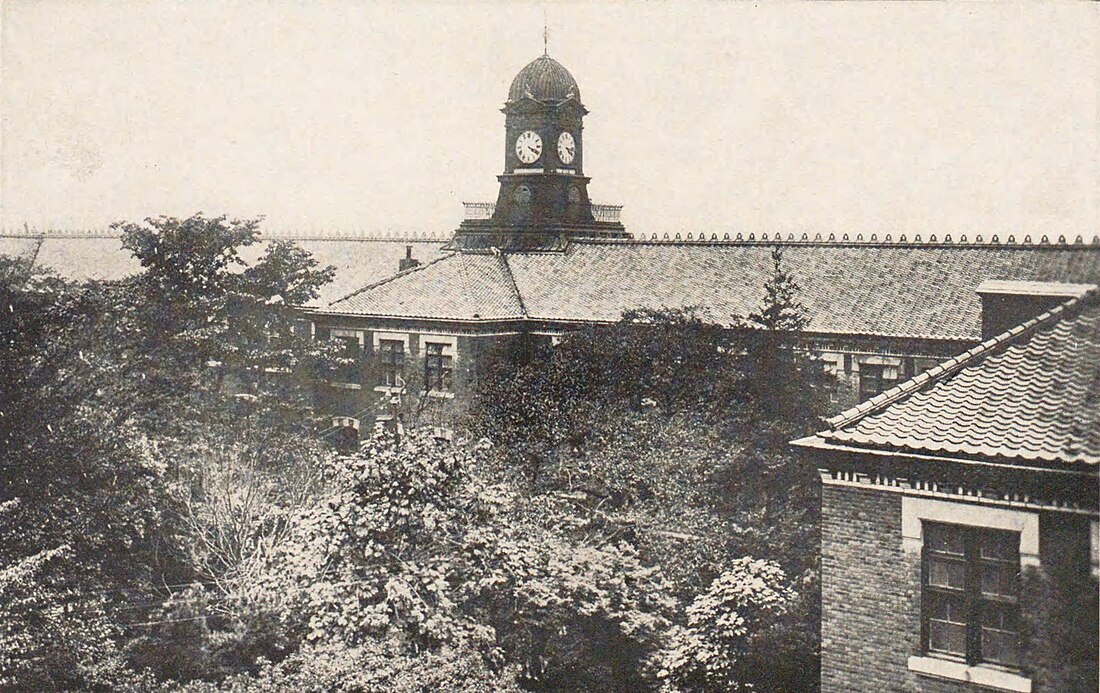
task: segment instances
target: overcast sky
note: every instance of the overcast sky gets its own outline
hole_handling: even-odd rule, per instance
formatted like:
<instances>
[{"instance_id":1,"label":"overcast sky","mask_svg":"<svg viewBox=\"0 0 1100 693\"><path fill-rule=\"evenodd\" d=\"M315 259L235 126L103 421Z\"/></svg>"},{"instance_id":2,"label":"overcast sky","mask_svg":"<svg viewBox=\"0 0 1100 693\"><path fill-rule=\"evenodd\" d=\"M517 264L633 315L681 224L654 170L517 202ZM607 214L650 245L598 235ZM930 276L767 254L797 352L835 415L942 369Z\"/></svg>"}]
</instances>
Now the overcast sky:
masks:
<instances>
[{"instance_id":1,"label":"overcast sky","mask_svg":"<svg viewBox=\"0 0 1100 693\"><path fill-rule=\"evenodd\" d=\"M493 201L503 164L503 104L511 78L541 52L544 7L550 24L550 53L576 76L586 106L585 165L594 201L625 205L624 221L633 233L754 231L1091 234L1100 228L1100 11L1097 4L614 4L598 3L434 4L157 2L151 4L5 0L2 5L0 226L101 227L112 221L161 214L265 215L272 230L451 231L462 218L461 201Z\"/></svg>"}]
</instances>

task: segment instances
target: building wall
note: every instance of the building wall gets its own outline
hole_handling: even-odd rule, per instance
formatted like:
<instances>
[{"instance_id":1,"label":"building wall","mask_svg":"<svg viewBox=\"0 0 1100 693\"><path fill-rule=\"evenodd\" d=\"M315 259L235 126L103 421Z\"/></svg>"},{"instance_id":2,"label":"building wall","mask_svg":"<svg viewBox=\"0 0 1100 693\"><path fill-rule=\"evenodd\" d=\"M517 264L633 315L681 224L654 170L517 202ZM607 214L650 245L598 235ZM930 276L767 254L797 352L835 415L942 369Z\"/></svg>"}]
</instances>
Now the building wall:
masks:
<instances>
[{"instance_id":1,"label":"building wall","mask_svg":"<svg viewBox=\"0 0 1100 693\"><path fill-rule=\"evenodd\" d=\"M835 350L822 350L817 353L824 363L826 371L836 378L836 387L832 397L833 410L838 412L854 406L868 397L861 397L860 382L865 370L865 365L881 369L882 378L881 383L882 389L887 389L931 368L946 358L939 358L922 355L917 356L869 352L856 347L845 351Z\"/></svg>"},{"instance_id":2,"label":"building wall","mask_svg":"<svg viewBox=\"0 0 1100 693\"><path fill-rule=\"evenodd\" d=\"M836 387L832 397L832 411L841 412L882 389L887 389L928 369L964 349L952 342L936 343L895 338L846 337L840 336L820 344L814 341L811 347L821 357L826 371L836 378ZM484 356L507 333L516 334L517 327L507 330L491 327L470 328L442 323L433 324L382 325L368 318L362 318L313 315L312 329L319 334L327 331L354 332L360 336L364 352L363 370L367 372L375 334L379 331L406 335L409 345L408 364L422 360L420 344L425 334L457 335L459 349L455 367L455 388L456 400L449 409L468 401L472 382ZM345 387L342 392L327 393L317 398L321 413L346 416L362 410L369 392L355 394ZM879 388L870 392L860 386L868 367L876 369ZM371 376L363 374L354 383L366 385ZM485 329L488 334L478 335L477 329Z\"/></svg>"},{"instance_id":3,"label":"building wall","mask_svg":"<svg viewBox=\"0 0 1100 693\"><path fill-rule=\"evenodd\" d=\"M921 553L903 550L902 521L902 494L870 487L824 484L822 491L822 691L835 693L893 691L912 693L945 693L987 691L972 684L936 678L909 670L908 657L921 655L920 628ZM1039 513L1039 566L1024 566L1020 588L1021 615L1023 620L1022 673L1031 679L1032 691L1073 693L1097 690L1097 583L1089 569L1089 520L1065 513Z\"/></svg>"},{"instance_id":4,"label":"building wall","mask_svg":"<svg viewBox=\"0 0 1100 693\"><path fill-rule=\"evenodd\" d=\"M312 329L318 338L354 338L359 344L356 365L315 387L315 405L322 414L333 417L335 423L353 421L361 433L370 430L377 421L400 417L407 424L447 428L464 412L469 403L479 371L483 367L487 354L512 335L498 333L488 335L466 334L420 326L387 326L380 328L365 322L333 319L313 324ZM425 344L432 341L448 344L446 353L452 357L452 386L448 392L428 392L424 390ZM379 361L374 358L379 339L401 339L406 345L403 376L406 384L403 393L384 386Z\"/></svg>"},{"instance_id":5,"label":"building wall","mask_svg":"<svg viewBox=\"0 0 1100 693\"><path fill-rule=\"evenodd\" d=\"M908 561L902 550L900 495L852 487L826 485L822 487L821 542L822 626L822 692L905 691L906 659L919 640L919 622L911 615L908 607L915 599L909 575L915 571L919 576L919 566Z\"/></svg>"}]
</instances>

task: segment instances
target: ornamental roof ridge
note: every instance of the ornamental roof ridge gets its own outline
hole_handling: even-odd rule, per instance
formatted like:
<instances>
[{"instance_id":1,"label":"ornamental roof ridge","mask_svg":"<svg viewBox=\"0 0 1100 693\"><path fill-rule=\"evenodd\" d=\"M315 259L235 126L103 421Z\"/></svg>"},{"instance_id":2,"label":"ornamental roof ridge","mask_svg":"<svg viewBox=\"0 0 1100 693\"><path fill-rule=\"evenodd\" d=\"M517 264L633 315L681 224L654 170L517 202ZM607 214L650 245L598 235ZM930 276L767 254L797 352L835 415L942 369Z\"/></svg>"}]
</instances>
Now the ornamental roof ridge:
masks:
<instances>
[{"instance_id":1,"label":"ornamental roof ridge","mask_svg":"<svg viewBox=\"0 0 1100 693\"><path fill-rule=\"evenodd\" d=\"M1042 235L1037 242L1028 234L1019 242L1014 235L1009 235L1003 243L996 233L987 240L981 233L971 238L964 233L956 238L948 233L941 238L933 233L925 239L919 233L910 238L904 233L895 238L891 232L880 238L878 234L842 234L839 239L834 232L825 237L820 233L815 233L812 238L807 232L798 235L791 233L762 234L738 232L731 238L731 233L723 233L721 238L715 233L684 234L676 233L671 237L669 233L657 234L626 239L604 238L571 238L572 243L619 245L701 245L733 246L760 245L854 247L908 247L1021 249L1070 248L1100 250L1100 235L1086 242L1083 235L1077 235L1072 242L1062 235L1052 242L1048 235Z\"/></svg>"},{"instance_id":2,"label":"ornamental roof ridge","mask_svg":"<svg viewBox=\"0 0 1100 693\"><path fill-rule=\"evenodd\" d=\"M1080 296L1069 300L1025 322L986 340L963 353L946 361L875 396L868 400L825 420L830 430L818 435L827 438L829 433L851 425L870 415L881 411L890 405L912 394L937 383L965 368L1025 338L1045 326L1063 319L1067 313L1074 312L1084 305L1097 299L1100 292L1095 287Z\"/></svg>"},{"instance_id":3,"label":"ornamental roof ridge","mask_svg":"<svg viewBox=\"0 0 1100 693\"><path fill-rule=\"evenodd\" d=\"M270 231L260 230L260 240L359 241L371 242L442 243L450 239L451 233L396 231L380 233L356 230L348 231L296 231L286 230ZM38 229L28 227L23 229L0 229L0 237L15 238L40 238L50 240L54 239L117 238L122 235L111 229Z\"/></svg>"}]
</instances>

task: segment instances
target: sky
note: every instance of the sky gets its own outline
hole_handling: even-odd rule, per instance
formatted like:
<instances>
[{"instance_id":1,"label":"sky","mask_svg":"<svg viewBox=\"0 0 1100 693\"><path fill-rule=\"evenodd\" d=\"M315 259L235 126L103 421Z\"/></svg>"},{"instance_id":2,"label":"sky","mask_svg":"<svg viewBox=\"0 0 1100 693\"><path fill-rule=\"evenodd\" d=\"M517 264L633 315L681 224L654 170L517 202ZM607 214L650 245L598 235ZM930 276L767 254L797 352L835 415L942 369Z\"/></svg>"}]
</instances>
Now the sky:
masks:
<instances>
[{"instance_id":1,"label":"sky","mask_svg":"<svg viewBox=\"0 0 1100 693\"><path fill-rule=\"evenodd\" d=\"M513 75L542 52L544 12L549 32L549 53L573 73L590 114L585 120L585 168L594 202L624 205L623 221L634 234L754 232L1091 235L1100 229L1100 11L1097 4L877 3L565 3L159 2L152 3L4 0L0 13L0 228L102 228L113 221L202 212L241 218L263 215L270 231L450 233L462 219L462 201L494 201L504 153L503 103Z\"/></svg>"}]
</instances>

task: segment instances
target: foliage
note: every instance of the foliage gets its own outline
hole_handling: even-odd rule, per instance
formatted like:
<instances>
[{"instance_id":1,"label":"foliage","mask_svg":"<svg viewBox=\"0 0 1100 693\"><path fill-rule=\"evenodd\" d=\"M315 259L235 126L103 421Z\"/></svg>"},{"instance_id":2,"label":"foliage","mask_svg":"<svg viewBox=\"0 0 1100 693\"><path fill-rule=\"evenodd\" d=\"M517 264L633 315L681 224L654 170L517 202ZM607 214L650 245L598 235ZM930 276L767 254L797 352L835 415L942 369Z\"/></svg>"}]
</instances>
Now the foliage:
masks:
<instances>
[{"instance_id":1,"label":"foliage","mask_svg":"<svg viewBox=\"0 0 1100 693\"><path fill-rule=\"evenodd\" d=\"M553 347L548 341L528 338L517 345L508 345L491 359L480 379L470 425L478 435L487 436L521 463L532 481L537 483L544 472L556 468L564 454L599 446L623 430L622 416L640 412L644 406L655 406L663 412L694 410L709 417L722 411L739 379L738 362L725 355L738 350L737 334L705 322L691 311L636 311L625 314L622 320L612 326L589 326L563 336L561 343Z\"/></svg>"},{"instance_id":2,"label":"foliage","mask_svg":"<svg viewBox=\"0 0 1100 693\"><path fill-rule=\"evenodd\" d=\"M0 354L11 384L0 391L0 462L6 479L0 494L7 538L0 546L0 685L50 689L181 690L643 690L811 689L816 679L816 500L812 475L786 454L785 443L821 414L822 376L797 339L806 322L779 252L761 309L732 329L707 323L689 311L628 313L620 323L567 333L556 347L535 337L513 341L489 371L470 375L481 383L470 421L478 445L440 443L418 429L379 435L348 455L336 455L313 440L307 384L352 364L338 342L312 343L287 305L306 303L331 273L292 245L258 242L258 222L196 216L183 220L165 217L116 226L145 269L118 285L71 284L0 257ZM404 401L408 423L430 419L420 395Z\"/></svg>"},{"instance_id":3,"label":"foliage","mask_svg":"<svg viewBox=\"0 0 1100 693\"><path fill-rule=\"evenodd\" d=\"M604 687L626 691L643 685L644 661L657 650L672 605L659 572L643 566L629 545L576 542L558 531L525 523L516 489L489 481L479 472L481 451L443 445L418 431L397 441L383 434L369 441L361 453L333 462L333 493L325 502L298 515L290 542L272 567L272 594L287 594L283 612L298 617L307 643L343 643L356 648L381 639L394 643L407 655L451 649L478 651L495 670L504 665L520 666L526 687L551 690L569 680L581 691Z\"/></svg>"},{"instance_id":4,"label":"foliage","mask_svg":"<svg viewBox=\"0 0 1100 693\"><path fill-rule=\"evenodd\" d=\"M733 561L687 609L687 626L677 630L668 649L662 653L664 667L660 674L667 690L706 690L739 691L755 689L758 678L769 670L764 664L770 653L759 647L762 636L781 613L791 597L784 586L785 576L781 568L773 562L742 558Z\"/></svg>"},{"instance_id":5,"label":"foliage","mask_svg":"<svg viewBox=\"0 0 1100 693\"><path fill-rule=\"evenodd\" d=\"M390 642L373 640L354 647L341 643L311 646L278 663L267 663L255 674L238 674L218 684L197 682L174 689L182 693L245 693L255 691L300 691L307 693L382 691L397 693L419 693L432 690L460 693L479 693L486 691L510 693L519 691L514 667L493 671L478 652L447 647L437 650L411 654Z\"/></svg>"},{"instance_id":6,"label":"foliage","mask_svg":"<svg viewBox=\"0 0 1100 693\"><path fill-rule=\"evenodd\" d=\"M133 428L117 420L117 411L99 394L106 385L105 375L94 367L92 327L101 307L97 293L30 270L21 263L0 257L0 367L6 381L0 391L0 502L3 512L4 541L0 545L0 651L4 651L0 680L42 690L83 687L121 666L113 642L121 633L115 624L134 615L124 607L130 597L141 603L153 575L164 567L160 557L163 495L155 482L160 469Z\"/></svg>"},{"instance_id":7,"label":"foliage","mask_svg":"<svg viewBox=\"0 0 1100 693\"><path fill-rule=\"evenodd\" d=\"M0 361L6 384L0 391L0 502L8 502L0 558L6 609L0 629L6 639L4 670L21 687L67 689L145 680L126 670L124 658L140 669L152 664L162 676L186 678L254 670L257 656L284 656L293 649L268 611L254 608L249 591L258 579L256 571L283 535L291 510L309 501L316 489L315 461L326 454L310 439L308 381L333 360L331 348L314 344L297 329L291 303L306 303L332 274L291 244L275 242L256 253L257 223L196 216L184 221L165 217L116 226L145 269L142 273L113 284L69 283L20 261L0 256Z\"/></svg>"},{"instance_id":8,"label":"foliage","mask_svg":"<svg viewBox=\"0 0 1100 693\"><path fill-rule=\"evenodd\" d=\"M316 260L291 242L269 241L259 253L254 247L259 241L259 220L228 220L225 216L207 217L200 213L186 219L163 217L145 219L145 224L117 223L112 227L121 233L123 246L131 251L145 269L110 292L116 303L106 326L124 335L114 355L120 375L131 386L136 416L160 432L168 421L208 421L221 412L233 419L241 410L229 405L236 394L238 402L248 402L247 413L264 418L271 425L296 426L310 419L308 387L320 369L336 367L341 358L333 346L313 341L306 330L297 329L296 307L315 299L319 288L333 277L333 267L318 268Z\"/></svg>"},{"instance_id":9,"label":"foliage","mask_svg":"<svg viewBox=\"0 0 1100 693\"><path fill-rule=\"evenodd\" d=\"M323 489L322 467L332 453L315 440L288 436L259 425L253 418L243 418L232 426L214 427L185 438L168 438L157 441L157 451L176 473L176 479L168 485L181 517L188 560L200 581L226 596L248 598L250 589L258 588L263 566L287 535L290 517L297 509L311 504Z\"/></svg>"},{"instance_id":10,"label":"foliage","mask_svg":"<svg viewBox=\"0 0 1100 693\"><path fill-rule=\"evenodd\" d=\"M103 603L82 604L75 617L70 591L50 585L50 569L65 561L68 546L60 547L8 562L0 568L0 689L26 688L44 690L83 686L96 680L103 671L122 666L111 640L117 634L106 617ZM8 501L9 510L15 501Z\"/></svg>"},{"instance_id":11,"label":"foliage","mask_svg":"<svg viewBox=\"0 0 1100 693\"><path fill-rule=\"evenodd\" d=\"M572 498L572 509L547 514L543 503L532 501L532 514L543 513L545 523L629 543L645 565L658 565L675 586L675 596L688 603L700 595L727 564L750 557L772 561L793 578L789 605L768 630L769 645L779 654L760 663L775 688L807 690L816 686L819 603L817 591L818 484L815 474L787 451L787 440L811 432L827 409L829 384L820 364L809 352L799 333L807 324L794 278L786 271L778 248L760 308L730 328L705 322L690 311L630 312L614 325L589 327L564 334L557 345L529 340L508 345L482 377L472 415L472 429L497 443L495 461L504 475L511 469L525 480L533 497Z\"/></svg>"}]
</instances>

